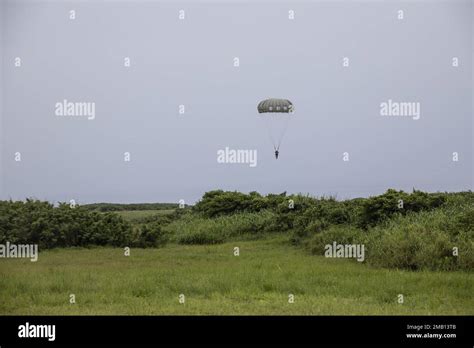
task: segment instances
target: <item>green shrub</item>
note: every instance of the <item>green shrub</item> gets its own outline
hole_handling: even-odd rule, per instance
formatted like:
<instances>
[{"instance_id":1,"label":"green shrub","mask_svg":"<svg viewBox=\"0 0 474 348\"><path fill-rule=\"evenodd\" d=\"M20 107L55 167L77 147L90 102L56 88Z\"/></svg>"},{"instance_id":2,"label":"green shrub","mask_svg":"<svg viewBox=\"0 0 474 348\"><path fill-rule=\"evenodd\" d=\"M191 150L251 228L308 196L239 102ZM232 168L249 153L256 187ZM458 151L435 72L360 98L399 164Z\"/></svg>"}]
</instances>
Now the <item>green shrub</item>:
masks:
<instances>
[{"instance_id":1,"label":"green shrub","mask_svg":"<svg viewBox=\"0 0 474 348\"><path fill-rule=\"evenodd\" d=\"M325 230L320 233L313 235L309 240L305 242L305 247L309 249L312 254L319 255L324 255L326 245L331 245L335 242L338 244L364 244L366 240L366 232L358 228L352 226L346 225L335 225L329 227Z\"/></svg>"},{"instance_id":2,"label":"green shrub","mask_svg":"<svg viewBox=\"0 0 474 348\"><path fill-rule=\"evenodd\" d=\"M359 205L357 201L338 201L333 198L325 198L323 197L319 199L313 199L310 204L307 205L304 210L299 213L294 220L293 226L293 233L291 241L295 244L299 244L306 238L321 232L331 226L338 225L348 225L355 222L357 218L358 210Z\"/></svg>"},{"instance_id":3,"label":"green shrub","mask_svg":"<svg viewBox=\"0 0 474 348\"><path fill-rule=\"evenodd\" d=\"M212 218L221 215L227 215L251 210L252 204L252 197L243 193L237 192L227 192L220 190L210 191L205 193L200 201L195 205L193 209L204 216Z\"/></svg>"},{"instance_id":4,"label":"green shrub","mask_svg":"<svg viewBox=\"0 0 474 348\"><path fill-rule=\"evenodd\" d=\"M358 225L364 228L372 227L397 215L404 215L411 212L417 212L435 209L443 205L446 200L446 195L438 193L432 194L414 190L411 194L390 189L382 195L371 197L363 201L361 213L359 218Z\"/></svg>"},{"instance_id":5,"label":"green shrub","mask_svg":"<svg viewBox=\"0 0 474 348\"><path fill-rule=\"evenodd\" d=\"M77 246L100 245L123 246L131 241L131 225L126 222L118 215L111 213L102 214L88 211L79 206L72 208L67 204L63 203L56 207L49 203L29 199L24 201L0 201L0 244L8 242L18 244L38 244L41 249L47 248Z\"/></svg>"},{"instance_id":6,"label":"green shrub","mask_svg":"<svg viewBox=\"0 0 474 348\"><path fill-rule=\"evenodd\" d=\"M470 219L474 210L474 207L467 207L453 215L452 209L438 209L434 211L416 213L412 213L405 216L399 216L386 223L369 230L367 243L368 251L368 260L371 264L391 268L443 270L474 270L474 229ZM453 256L453 247L458 247L459 256Z\"/></svg>"},{"instance_id":7,"label":"green shrub","mask_svg":"<svg viewBox=\"0 0 474 348\"><path fill-rule=\"evenodd\" d=\"M162 227L162 225L158 222L148 224L144 225L139 228L139 234L136 241L132 245L143 248L152 247L156 247L165 245L168 240L168 237Z\"/></svg>"},{"instance_id":8,"label":"green shrub","mask_svg":"<svg viewBox=\"0 0 474 348\"><path fill-rule=\"evenodd\" d=\"M248 194L237 192L218 190L214 190L205 193L202 198L193 208L194 211L206 217L210 217L210 218L224 215L228 215L245 212L259 212L259 211L276 209L286 198L286 193L276 195L274 194L270 194L264 197L256 192L251 192Z\"/></svg>"}]
</instances>

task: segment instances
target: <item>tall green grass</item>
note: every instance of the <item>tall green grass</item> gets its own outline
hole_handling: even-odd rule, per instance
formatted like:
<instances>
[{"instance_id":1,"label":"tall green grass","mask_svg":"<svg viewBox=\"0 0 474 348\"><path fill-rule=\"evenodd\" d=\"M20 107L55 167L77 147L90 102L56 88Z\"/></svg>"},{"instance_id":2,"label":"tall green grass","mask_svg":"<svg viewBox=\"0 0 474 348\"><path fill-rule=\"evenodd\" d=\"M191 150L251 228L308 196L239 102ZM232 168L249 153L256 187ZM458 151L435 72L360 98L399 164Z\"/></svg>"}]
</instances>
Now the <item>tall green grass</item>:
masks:
<instances>
[{"instance_id":1,"label":"tall green grass","mask_svg":"<svg viewBox=\"0 0 474 348\"><path fill-rule=\"evenodd\" d=\"M181 244L213 244L222 243L228 240L242 237L251 238L256 238L260 237L271 230L272 225L275 220L275 213L268 211L263 211L258 213L241 213L228 216L222 216L212 219L195 215L188 215L166 226L164 230L168 233L171 242L175 242Z\"/></svg>"},{"instance_id":2,"label":"tall green grass","mask_svg":"<svg viewBox=\"0 0 474 348\"><path fill-rule=\"evenodd\" d=\"M323 255L325 245L335 242L339 244L364 244L366 251L366 261L370 264L383 267L416 270L422 269L435 270L459 270L470 271L474 270L474 206L464 205L450 205L439 209L403 215L396 215L391 219L370 229L366 230L347 225L339 225L331 226L319 233L314 234L305 244L314 254Z\"/></svg>"},{"instance_id":3,"label":"tall green grass","mask_svg":"<svg viewBox=\"0 0 474 348\"><path fill-rule=\"evenodd\" d=\"M444 270L461 270L470 271L474 270L474 207L465 206L451 207L413 214L409 214L403 217L399 216L382 225L371 230L367 237L369 260L371 264L393 268Z\"/></svg>"}]
</instances>

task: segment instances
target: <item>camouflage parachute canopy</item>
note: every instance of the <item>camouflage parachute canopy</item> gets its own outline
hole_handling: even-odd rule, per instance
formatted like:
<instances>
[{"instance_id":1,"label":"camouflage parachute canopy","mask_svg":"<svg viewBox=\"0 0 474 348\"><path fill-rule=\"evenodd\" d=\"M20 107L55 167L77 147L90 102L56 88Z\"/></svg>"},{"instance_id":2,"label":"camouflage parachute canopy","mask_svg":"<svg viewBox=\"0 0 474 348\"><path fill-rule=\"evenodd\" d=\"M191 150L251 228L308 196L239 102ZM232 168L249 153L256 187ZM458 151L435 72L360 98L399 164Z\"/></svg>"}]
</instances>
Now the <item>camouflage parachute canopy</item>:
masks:
<instances>
[{"instance_id":1,"label":"camouflage parachute canopy","mask_svg":"<svg viewBox=\"0 0 474 348\"><path fill-rule=\"evenodd\" d=\"M290 101L286 99L281 99L272 98L261 101L260 103L259 103L257 108L259 113L288 113L293 111L293 105Z\"/></svg>"}]
</instances>

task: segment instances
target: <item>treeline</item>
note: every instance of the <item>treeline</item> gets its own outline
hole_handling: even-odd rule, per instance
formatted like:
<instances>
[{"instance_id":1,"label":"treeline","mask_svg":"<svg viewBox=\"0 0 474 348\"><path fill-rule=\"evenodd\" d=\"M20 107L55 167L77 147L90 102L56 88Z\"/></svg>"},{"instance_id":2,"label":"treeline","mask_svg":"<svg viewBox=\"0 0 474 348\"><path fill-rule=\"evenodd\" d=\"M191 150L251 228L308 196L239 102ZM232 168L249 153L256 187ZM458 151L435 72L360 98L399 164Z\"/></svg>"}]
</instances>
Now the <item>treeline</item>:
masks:
<instances>
[{"instance_id":1,"label":"treeline","mask_svg":"<svg viewBox=\"0 0 474 348\"><path fill-rule=\"evenodd\" d=\"M8 242L16 244L38 244L40 249L59 247L102 245L115 246L119 247L128 246L144 247L149 246L158 246L164 242L160 227L155 223L137 228L115 213L109 212L103 213L95 212L81 206L71 208L70 204L62 203L56 208L51 203L30 199L23 201L0 201L0 245Z\"/></svg>"},{"instance_id":2,"label":"treeline","mask_svg":"<svg viewBox=\"0 0 474 348\"><path fill-rule=\"evenodd\" d=\"M57 208L47 202L28 200L24 202L0 201L0 243L37 243L42 248L100 245L143 247L156 247L169 242L184 244L212 244L239 239L257 239L273 233L285 233L295 246L300 246L317 255L323 255L327 244L363 244L366 249L366 261L377 266L408 269L474 270L474 192L444 193L427 193L415 190L410 193L394 190L390 190L377 196L340 201L332 197L312 197L305 195L270 194L262 195L256 192L245 193L216 190L205 193L199 202L187 209L176 209L171 213L146 216L134 222L124 220L119 214L106 209L142 208L149 211L152 207L161 209L177 207L172 204L136 204L128 205L102 204L72 207L67 204L60 204Z\"/></svg>"},{"instance_id":3,"label":"treeline","mask_svg":"<svg viewBox=\"0 0 474 348\"><path fill-rule=\"evenodd\" d=\"M470 191L455 193L427 193L415 190L411 193L389 189L386 193L373 197L339 201L332 197L317 198L301 195L289 195L283 194L263 196L255 192L248 194L236 192L213 191L206 193L203 197L193 208L196 217L185 225L181 220L170 224L168 228L175 227L174 233L178 242L195 243L221 242L225 237L215 225L230 226L224 229L230 238L244 234L250 229L255 236L276 232L288 233L293 244L305 247L314 254L323 255L325 251L325 246L334 242L341 244L363 244L367 251L367 262L378 266L409 269L474 270L474 193ZM249 228L249 216L255 223Z\"/></svg>"},{"instance_id":4,"label":"treeline","mask_svg":"<svg viewBox=\"0 0 474 348\"><path fill-rule=\"evenodd\" d=\"M390 218L395 215L405 215L411 212L417 212L431 210L442 206L452 194L444 193L427 193L415 190L411 193L389 189L386 193L378 196L341 201L337 200L333 197L324 197L318 198L301 195L288 195L284 192L280 194L271 194L263 196L256 192L245 193L218 190L207 192L193 208L194 211L208 218L239 213L252 213L269 210L279 214L280 228L287 230L292 228L296 225L302 225L306 226L316 221L320 224L337 224L348 223L366 229ZM453 194L459 197L473 197L472 192Z\"/></svg>"},{"instance_id":5,"label":"treeline","mask_svg":"<svg viewBox=\"0 0 474 348\"><path fill-rule=\"evenodd\" d=\"M178 204L172 203L135 203L131 204L109 203L95 203L91 204L86 204L81 206L85 209L92 211L106 212L119 211L128 211L151 210L169 210L178 208Z\"/></svg>"}]
</instances>

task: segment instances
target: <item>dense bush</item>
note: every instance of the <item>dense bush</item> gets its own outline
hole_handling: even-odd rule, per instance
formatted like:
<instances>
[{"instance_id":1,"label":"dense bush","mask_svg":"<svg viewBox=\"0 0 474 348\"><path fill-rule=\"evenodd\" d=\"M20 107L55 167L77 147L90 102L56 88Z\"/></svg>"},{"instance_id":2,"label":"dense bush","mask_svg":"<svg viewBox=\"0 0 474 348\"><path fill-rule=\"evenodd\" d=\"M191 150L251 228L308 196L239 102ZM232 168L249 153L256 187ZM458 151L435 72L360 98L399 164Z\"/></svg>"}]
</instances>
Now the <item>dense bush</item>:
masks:
<instances>
[{"instance_id":1,"label":"dense bush","mask_svg":"<svg viewBox=\"0 0 474 348\"><path fill-rule=\"evenodd\" d=\"M293 243L298 243L305 238L321 232L330 226L356 224L359 215L360 205L357 201L338 201L333 198L322 198L320 199L314 199L311 205L302 211L296 218L294 222L292 240Z\"/></svg>"},{"instance_id":2,"label":"dense bush","mask_svg":"<svg viewBox=\"0 0 474 348\"><path fill-rule=\"evenodd\" d=\"M316 199L308 196L298 195L291 195L289 196L283 196L281 201L274 210L275 210L277 214L275 226L277 228L281 231L285 231L292 230L297 224L299 219L303 213L315 205L317 201Z\"/></svg>"},{"instance_id":3,"label":"dense bush","mask_svg":"<svg viewBox=\"0 0 474 348\"><path fill-rule=\"evenodd\" d=\"M435 194L431 194L415 190L410 194L402 191L398 191L390 189L385 193L381 195L369 198L363 201L362 205L362 209L358 225L364 228L368 228L399 214L404 215L411 212L416 212L430 210L440 207L446 202L446 195L437 193Z\"/></svg>"},{"instance_id":4,"label":"dense bush","mask_svg":"<svg viewBox=\"0 0 474 348\"><path fill-rule=\"evenodd\" d=\"M279 195L271 194L265 197L256 192L252 192L248 194L237 192L218 190L214 190L205 193L202 198L193 208L194 211L206 217L215 217L223 215L229 215L244 212L257 212L268 209L274 209L285 200L286 192Z\"/></svg>"},{"instance_id":5,"label":"dense bush","mask_svg":"<svg viewBox=\"0 0 474 348\"><path fill-rule=\"evenodd\" d=\"M101 213L87 210L81 206L71 208L68 204L62 203L56 208L51 203L28 199L24 202L0 201L0 244L5 244L7 241L14 244L38 244L41 249L60 247L103 245L120 246L153 247L160 246L166 242L166 237L163 232L161 226L173 220L176 216L172 214L160 221L155 221L140 226L134 229L132 225L117 214L111 212Z\"/></svg>"},{"instance_id":6,"label":"dense bush","mask_svg":"<svg viewBox=\"0 0 474 348\"><path fill-rule=\"evenodd\" d=\"M256 192L252 192L248 194L218 190L206 192L201 200L193 207L193 211L200 214L204 217L210 218L244 212L258 212L264 210L270 210L277 213L276 220L273 225L281 231L296 229L296 234L304 236L306 232L311 234L312 226L318 231L332 225L351 224L367 229L400 214L404 215L411 212L427 211L435 209L441 206L446 202L448 195L439 193L431 194L415 190L411 194L402 191L390 190L381 195L364 199L358 199L339 201L331 197L315 198L301 195L271 194L263 196ZM290 206L290 200L295 204Z\"/></svg>"},{"instance_id":7,"label":"dense bush","mask_svg":"<svg viewBox=\"0 0 474 348\"><path fill-rule=\"evenodd\" d=\"M337 226L330 226L325 230L320 233L313 235L309 240L305 241L305 244L310 250L313 254L324 255L325 251L325 246L334 242L338 244L364 244L366 241L366 235L363 230L352 226L347 226L339 225Z\"/></svg>"},{"instance_id":8,"label":"dense bush","mask_svg":"<svg viewBox=\"0 0 474 348\"><path fill-rule=\"evenodd\" d=\"M314 254L323 255L325 245L334 243L341 244L365 244L365 261L370 264L383 267L416 270L420 269L441 270L474 270L474 206L467 204L454 206L447 206L430 211L412 212L405 215L397 214L390 219L378 225L367 230L348 225L332 225L314 234L303 242ZM458 251L458 257L453 254L455 246Z\"/></svg>"},{"instance_id":9,"label":"dense bush","mask_svg":"<svg viewBox=\"0 0 474 348\"><path fill-rule=\"evenodd\" d=\"M405 216L398 216L384 224L373 228L367 235L368 254L370 263L380 266L392 268L455 270L459 269L466 270L474 270L474 206L464 206L461 210L445 209L438 209L434 211L416 213L412 213ZM458 256L453 255L455 246L458 250Z\"/></svg>"},{"instance_id":10,"label":"dense bush","mask_svg":"<svg viewBox=\"0 0 474 348\"><path fill-rule=\"evenodd\" d=\"M165 232L163 226L160 222L155 222L141 226L138 230L138 234L136 238L130 245L143 248L151 247L155 247L162 246L167 243L168 237Z\"/></svg>"},{"instance_id":11,"label":"dense bush","mask_svg":"<svg viewBox=\"0 0 474 348\"><path fill-rule=\"evenodd\" d=\"M111 213L102 214L88 211L80 207L72 208L67 204L60 204L57 208L47 202L42 202L34 200L27 200L23 202L0 201L0 244L7 242L21 244L31 243L38 244L40 248L95 245L103 245L122 246L130 241L131 231L131 226L118 215Z\"/></svg>"}]
</instances>

